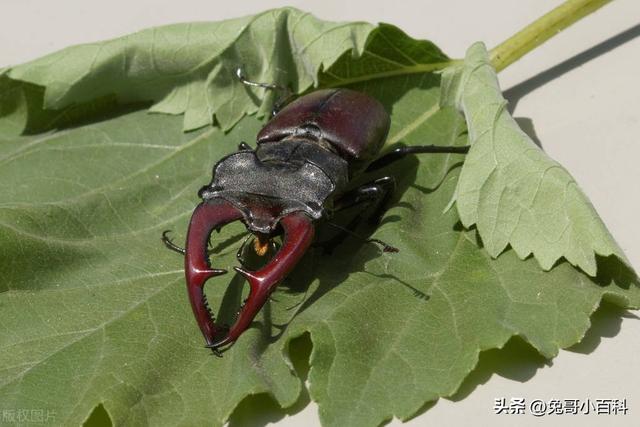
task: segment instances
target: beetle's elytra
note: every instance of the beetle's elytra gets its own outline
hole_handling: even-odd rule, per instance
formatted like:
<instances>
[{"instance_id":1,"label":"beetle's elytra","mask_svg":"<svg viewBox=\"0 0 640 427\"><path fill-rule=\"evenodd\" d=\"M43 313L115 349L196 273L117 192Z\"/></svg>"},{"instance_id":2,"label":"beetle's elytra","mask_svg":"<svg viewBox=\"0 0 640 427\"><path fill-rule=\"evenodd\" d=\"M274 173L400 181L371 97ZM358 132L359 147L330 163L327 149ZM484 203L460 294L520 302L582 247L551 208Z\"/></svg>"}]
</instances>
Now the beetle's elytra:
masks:
<instances>
[{"instance_id":1,"label":"beetle's elytra","mask_svg":"<svg viewBox=\"0 0 640 427\"><path fill-rule=\"evenodd\" d=\"M386 176L354 188L349 184L354 176L375 170L410 153L467 153L468 147L413 146L400 148L377 158L389 131L390 119L382 104L368 95L353 90L340 88L315 91L294 100L274 115L257 136L257 149L241 142L238 151L223 158L213 166L213 180L198 192L203 201L195 208L189 225L185 250L176 246L163 233L163 240L168 247L185 255L185 270L188 294L195 317L209 348L218 356L221 349L233 343L249 326L279 282L288 275L302 257L314 239L314 223L340 210L354 206L368 207L374 204L376 208L370 218L376 223L380 218L395 186L394 177ZM210 267L207 246L212 231L239 219L255 237L254 250L259 255L263 255L273 236L284 233L282 246L265 266L253 272L240 266L234 269L246 278L250 286L249 296L241 308L233 325L225 327L216 324L207 303L204 291L205 281L228 271ZM238 75L245 84L270 88L276 86L246 81L238 71ZM372 239L389 251L395 250L382 242Z\"/></svg>"}]
</instances>

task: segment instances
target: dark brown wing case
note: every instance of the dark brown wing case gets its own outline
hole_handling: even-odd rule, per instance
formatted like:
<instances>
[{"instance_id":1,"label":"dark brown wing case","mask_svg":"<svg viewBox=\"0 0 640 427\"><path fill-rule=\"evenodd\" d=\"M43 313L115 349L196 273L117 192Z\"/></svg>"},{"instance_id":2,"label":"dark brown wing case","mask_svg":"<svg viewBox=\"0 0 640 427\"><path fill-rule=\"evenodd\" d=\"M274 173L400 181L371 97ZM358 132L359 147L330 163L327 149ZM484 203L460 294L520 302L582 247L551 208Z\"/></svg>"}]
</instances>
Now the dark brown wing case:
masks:
<instances>
[{"instance_id":1,"label":"dark brown wing case","mask_svg":"<svg viewBox=\"0 0 640 427\"><path fill-rule=\"evenodd\" d=\"M340 154L360 162L365 162L372 159L380 150L389 130L390 120L389 116L380 102L366 94L347 89L328 89L317 91L297 99L281 110L258 134L257 140L259 144L282 140L289 136L296 135L305 130L314 130L319 136L332 144Z\"/></svg>"}]
</instances>

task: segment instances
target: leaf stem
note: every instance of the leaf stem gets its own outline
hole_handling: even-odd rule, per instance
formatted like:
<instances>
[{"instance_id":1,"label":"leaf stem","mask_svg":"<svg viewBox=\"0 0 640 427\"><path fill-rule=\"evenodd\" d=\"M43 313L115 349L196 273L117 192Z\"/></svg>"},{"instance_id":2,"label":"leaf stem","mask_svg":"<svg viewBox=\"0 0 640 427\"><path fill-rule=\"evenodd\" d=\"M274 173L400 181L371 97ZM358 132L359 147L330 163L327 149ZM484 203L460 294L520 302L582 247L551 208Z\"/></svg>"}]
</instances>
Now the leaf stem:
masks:
<instances>
[{"instance_id":1,"label":"leaf stem","mask_svg":"<svg viewBox=\"0 0 640 427\"><path fill-rule=\"evenodd\" d=\"M605 5L613 0L568 0L530 24L517 33L494 48L489 52L491 63L497 72L499 72L529 52L574 23Z\"/></svg>"},{"instance_id":2,"label":"leaf stem","mask_svg":"<svg viewBox=\"0 0 640 427\"><path fill-rule=\"evenodd\" d=\"M498 73L514 62L566 28L605 5L613 0L566 0L565 2L536 20L494 48L489 52L491 64ZM423 64L418 64L398 68L374 74L361 75L350 79L344 79L336 81L323 87L336 87L348 85L360 82L402 75L417 74L438 71L463 61L459 59L452 59L446 62Z\"/></svg>"}]
</instances>

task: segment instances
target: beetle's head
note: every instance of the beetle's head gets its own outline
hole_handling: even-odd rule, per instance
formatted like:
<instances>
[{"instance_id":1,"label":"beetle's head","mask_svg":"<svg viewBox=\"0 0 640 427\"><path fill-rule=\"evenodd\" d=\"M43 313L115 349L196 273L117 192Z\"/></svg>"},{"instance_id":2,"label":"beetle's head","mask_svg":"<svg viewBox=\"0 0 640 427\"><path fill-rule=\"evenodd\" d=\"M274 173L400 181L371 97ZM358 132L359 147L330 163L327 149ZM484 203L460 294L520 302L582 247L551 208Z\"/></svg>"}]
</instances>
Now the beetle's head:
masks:
<instances>
[{"instance_id":1,"label":"beetle's head","mask_svg":"<svg viewBox=\"0 0 640 427\"><path fill-rule=\"evenodd\" d=\"M205 338L207 346L219 355L220 349L234 342L249 326L276 286L295 266L304 254L313 239L314 229L310 217L299 211L288 213L265 225L266 234L260 227L252 230L251 223L247 221L247 213L223 199L215 198L204 201L196 208L190 221L185 254L185 270L189 299L198 324ZM204 290L205 283L210 278L227 273L227 270L212 268L209 261L208 244L212 230L220 230L225 224L241 219L255 236L253 246L256 253L264 255L270 247L272 234L281 230L284 235L282 245L265 265L256 271L249 270L243 267L235 267L236 272L245 277L250 286L249 296L241 308L234 323L228 328L217 325L208 304ZM274 218L268 216L268 208L262 215L259 208L253 206L249 211L254 214L248 218Z\"/></svg>"}]
</instances>

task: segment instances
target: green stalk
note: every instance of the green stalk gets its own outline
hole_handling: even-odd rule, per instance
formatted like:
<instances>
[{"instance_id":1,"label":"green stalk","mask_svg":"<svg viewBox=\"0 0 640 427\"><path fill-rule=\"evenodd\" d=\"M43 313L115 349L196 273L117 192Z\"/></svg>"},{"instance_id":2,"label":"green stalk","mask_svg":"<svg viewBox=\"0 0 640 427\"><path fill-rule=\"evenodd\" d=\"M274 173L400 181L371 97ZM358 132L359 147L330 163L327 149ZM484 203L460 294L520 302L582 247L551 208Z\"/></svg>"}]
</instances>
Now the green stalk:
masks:
<instances>
[{"instance_id":1,"label":"green stalk","mask_svg":"<svg viewBox=\"0 0 640 427\"><path fill-rule=\"evenodd\" d=\"M565 2L530 24L494 48L489 53L491 63L497 72L499 72L514 62L566 28L605 5L613 0L566 0ZM446 62L426 64L417 64L374 74L363 75L350 79L338 81L327 87L338 86L343 86L360 82L401 75L426 73L441 70L461 61L453 59Z\"/></svg>"},{"instance_id":2,"label":"green stalk","mask_svg":"<svg viewBox=\"0 0 640 427\"><path fill-rule=\"evenodd\" d=\"M549 12L494 48L490 52L490 60L495 70L499 72L523 56L563 30L584 17L592 13L612 0L568 0Z\"/></svg>"}]
</instances>

